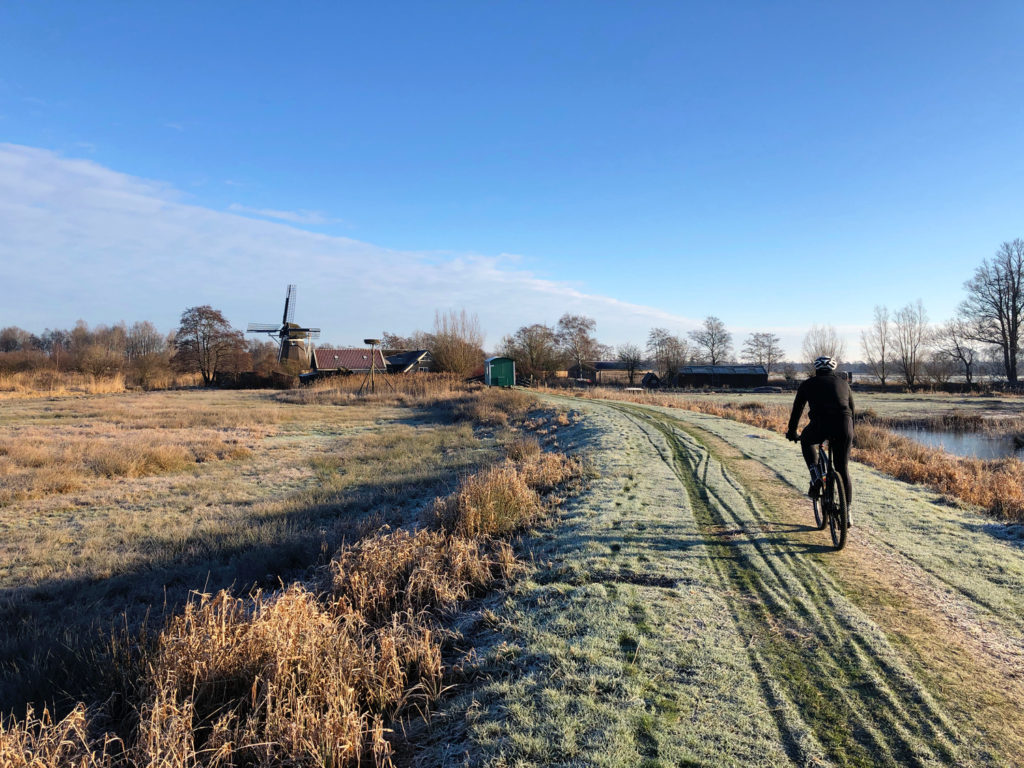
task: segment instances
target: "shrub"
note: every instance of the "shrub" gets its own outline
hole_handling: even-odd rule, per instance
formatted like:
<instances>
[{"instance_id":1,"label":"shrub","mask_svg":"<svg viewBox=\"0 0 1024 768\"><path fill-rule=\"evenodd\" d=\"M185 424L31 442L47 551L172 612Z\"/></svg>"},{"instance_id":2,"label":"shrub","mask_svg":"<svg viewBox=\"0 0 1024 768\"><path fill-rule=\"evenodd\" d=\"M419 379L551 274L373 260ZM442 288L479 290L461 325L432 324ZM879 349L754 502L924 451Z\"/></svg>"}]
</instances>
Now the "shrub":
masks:
<instances>
[{"instance_id":1,"label":"shrub","mask_svg":"<svg viewBox=\"0 0 1024 768\"><path fill-rule=\"evenodd\" d=\"M436 502L433 509L434 520L445 531L467 537L484 536L503 537L528 527L539 519L542 507L538 493L530 488L525 479L513 464L507 462L464 479L455 493Z\"/></svg>"}]
</instances>

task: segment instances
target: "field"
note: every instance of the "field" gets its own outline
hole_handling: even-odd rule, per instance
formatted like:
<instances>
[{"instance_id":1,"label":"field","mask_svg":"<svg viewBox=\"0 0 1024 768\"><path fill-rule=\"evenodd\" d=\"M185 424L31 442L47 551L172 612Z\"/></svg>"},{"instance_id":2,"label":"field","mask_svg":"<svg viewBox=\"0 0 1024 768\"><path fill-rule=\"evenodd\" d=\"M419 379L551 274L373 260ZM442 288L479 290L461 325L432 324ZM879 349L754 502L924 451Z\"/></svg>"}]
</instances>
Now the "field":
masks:
<instances>
[{"instance_id":1,"label":"field","mask_svg":"<svg viewBox=\"0 0 1024 768\"><path fill-rule=\"evenodd\" d=\"M1024 534L973 505L858 463L852 469L857 496L851 542L838 554L812 525L801 455L775 431L700 410L550 394L467 392L448 385L363 398L336 387L283 393L194 391L12 399L0 415L2 570L2 702L0 764L149 765L320 765L328 764L642 766L711 765L1016 765L1024 758ZM1018 399L875 396L857 402L884 420L920 419L966 409L1017 418ZM771 422L762 409L738 409L751 395L707 400ZM55 718L38 720L43 703L56 704Z\"/></svg>"}]
</instances>

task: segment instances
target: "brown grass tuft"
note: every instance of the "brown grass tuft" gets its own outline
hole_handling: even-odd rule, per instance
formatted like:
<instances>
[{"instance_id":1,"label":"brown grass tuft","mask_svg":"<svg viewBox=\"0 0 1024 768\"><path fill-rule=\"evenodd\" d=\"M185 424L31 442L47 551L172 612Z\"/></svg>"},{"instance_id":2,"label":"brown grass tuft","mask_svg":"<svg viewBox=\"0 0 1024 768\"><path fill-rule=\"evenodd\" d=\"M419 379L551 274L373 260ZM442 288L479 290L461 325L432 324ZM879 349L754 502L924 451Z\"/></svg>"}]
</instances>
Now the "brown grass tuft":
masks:
<instances>
[{"instance_id":1,"label":"brown grass tuft","mask_svg":"<svg viewBox=\"0 0 1024 768\"><path fill-rule=\"evenodd\" d=\"M393 613L446 612L459 602L493 585L496 580L509 578L514 571L514 560L507 545L462 538L425 530L413 533L397 530L368 538L342 551L332 563L330 588L338 603L372 624Z\"/></svg>"},{"instance_id":2,"label":"brown grass tuft","mask_svg":"<svg viewBox=\"0 0 1024 768\"><path fill-rule=\"evenodd\" d=\"M85 707L79 703L63 720L55 723L47 708L37 717L30 706L24 720L9 719L5 721L0 717L0 766L10 768L108 768L114 764L109 753L118 751L119 741L110 735L97 745L93 744L89 736L89 723Z\"/></svg>"},{"instance_id":3,"label":"brown grass tuft","mask_svg":"<svg viewBox=\"0 0 1024 768\"><path fill-rule=\"evenodd\" d=\"M560 454L539 452L523 457L519 463L509 460L464 479L455 493L436 501L431 512L432 521L446 531L467 537L506 537L536 524L542 516L544 509L538 490L546 494L571 479L582 476L583 468L581 460Z\"/></svg>"},{"instance_id":4,"label":"brown grass tuft","mask_svg":"<svg viewBox=\"0 0 1024 768\"><path fill-rule=\"evenodd\" d=\"M507 457L514 462L519 463L536 460L541 454L542 450L540 443L535 437L518 432L504 445Z\"/></svg>"},{"instance_id":5,"label":"brown grass tuft","mask_svg":"<svg viewBox=\"0 0 1024 768\"><path fill-rule=\"evenodd\" d=\"M536 491L529 487L524 477L512 463L507 462L464 479L455 493L436 502L433 509L434 519L443 530L466 537L481 536L504 537L530 526L539 520L542 510L540 498Z\"/></svg>"}]
</instances>

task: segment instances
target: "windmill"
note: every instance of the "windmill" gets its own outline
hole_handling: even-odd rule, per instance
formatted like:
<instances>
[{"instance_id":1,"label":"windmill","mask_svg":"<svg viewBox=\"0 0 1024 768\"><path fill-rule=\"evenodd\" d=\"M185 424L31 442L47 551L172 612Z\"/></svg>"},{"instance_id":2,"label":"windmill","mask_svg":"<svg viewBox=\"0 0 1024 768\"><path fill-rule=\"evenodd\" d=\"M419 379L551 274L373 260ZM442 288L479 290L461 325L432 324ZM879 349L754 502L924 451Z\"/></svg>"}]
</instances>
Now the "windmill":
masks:
<instances>
[{"instance_id":1,"label":"windmill","mask_svg":"<svg viewBox=\"0 0 1024 768\"><path fill-rule=\"evenodd\" d=\"M308 367L312 346L307 344L308 340L320 338L320 329L300 327L294 321L297 289L295 284L288 285L281 324L249 323L247 329L247 333L264 333L278 336L280 345L279 361L283 363L292 360L298 360Z\"/></svg>"}]
</instances>

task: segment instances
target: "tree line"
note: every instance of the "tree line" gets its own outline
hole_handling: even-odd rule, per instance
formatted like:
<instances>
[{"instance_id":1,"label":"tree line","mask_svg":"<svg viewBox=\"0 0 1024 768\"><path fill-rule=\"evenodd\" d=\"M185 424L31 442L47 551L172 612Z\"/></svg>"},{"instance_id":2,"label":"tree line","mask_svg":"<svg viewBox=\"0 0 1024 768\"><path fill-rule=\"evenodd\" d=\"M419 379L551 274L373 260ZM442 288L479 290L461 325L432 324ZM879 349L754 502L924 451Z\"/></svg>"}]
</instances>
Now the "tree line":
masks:
<instances>
[{"instance_id":1,"label":"tree line","mask_svg":"<svg viewBox=\"0 0 1024 768\"><path fill-rule=\"evenodd\" d=\"M992 258L984 260L964 286L966 294L954 317L941 324L932 324L920 299L894 311L876 305L871 325L861 333L862 369L874 375L884 386L897 379L911 388L923 382L943 383L958 375L971 385L983 367L997 370L1012 386L1017 384L1024 309L1024 239L1002 242ZM297 373L278 363L278 345L272 341L248 340L218 310L206 305L186 308L175 331L164 335L149 321L90 327L81 320L71 329L47 329L38 336L13 325L0 330L0 374L46 367L96 376L122 374L143 386L172 372L197 373L207 385L213 383L220 372ZM733 336L719 317L707 316L697 328L683 335L662 327L651 328L643 345L631 341L613 348L598 341L594 318L567 312L554 324L526 324L501 339L494 352L515 359L521 376L544 380L565 369L586 376L590 362L615 359L632 385L639 371L654 370L663 380L672 381L680 367L689 364L724 364L740 361L763 366L770 375L780 371L792 379L798 368L786 360L779 336L767 330L749 333L736 353ZM463 310L436 311L432 330L403 335L384 332L382 345L389 350L427 349L432 353L435 369L468 376L482 369L485 335L476 316ZM845 343L833 325L813 325L804 338L800 353L804 368L820 354L846 361Z\"/></svg>"},{"instance_id":2,"label":"tree line","mask_svg":"<svg viewBox=\"0 0 1024 768\"><path fill-rule=\"evenodd\" d=\"M277 345L272 342L244 338L242 332L232 328L220 312L208 306L190 307L183 313L178 327L169 333L160 332L153 323L147 321L90 327L80 319L72 329L47 329L39 336L14 325L0 329L0 373L46 370L78 373L99 378L121 375L137 386L148 387L176 373L199 374L205 384L212 384L218 372L258 370L268 371L277 366Z\"/></svg>"},{"instance_id":3,"label":"tree line","mask_svg":"<svg viewBox=\"0 0 1024 768\"><path fill-rule=\"evenodd\" d=\"M910 388L927 379L932 383L942 383L959 374L969 386L973 384L982 366L1005 377L1010 385L1018 385L1022 326L1024 322L1024 240L1018 238L1001 244L992 258L984 260L964 286L966 295L953 318L938 324L931 323L920 299L892 313L885 305L875 306L872 325L861 334L861 347L868 370L884 385L896 377Z\"/></svg>"}]
</instances>

